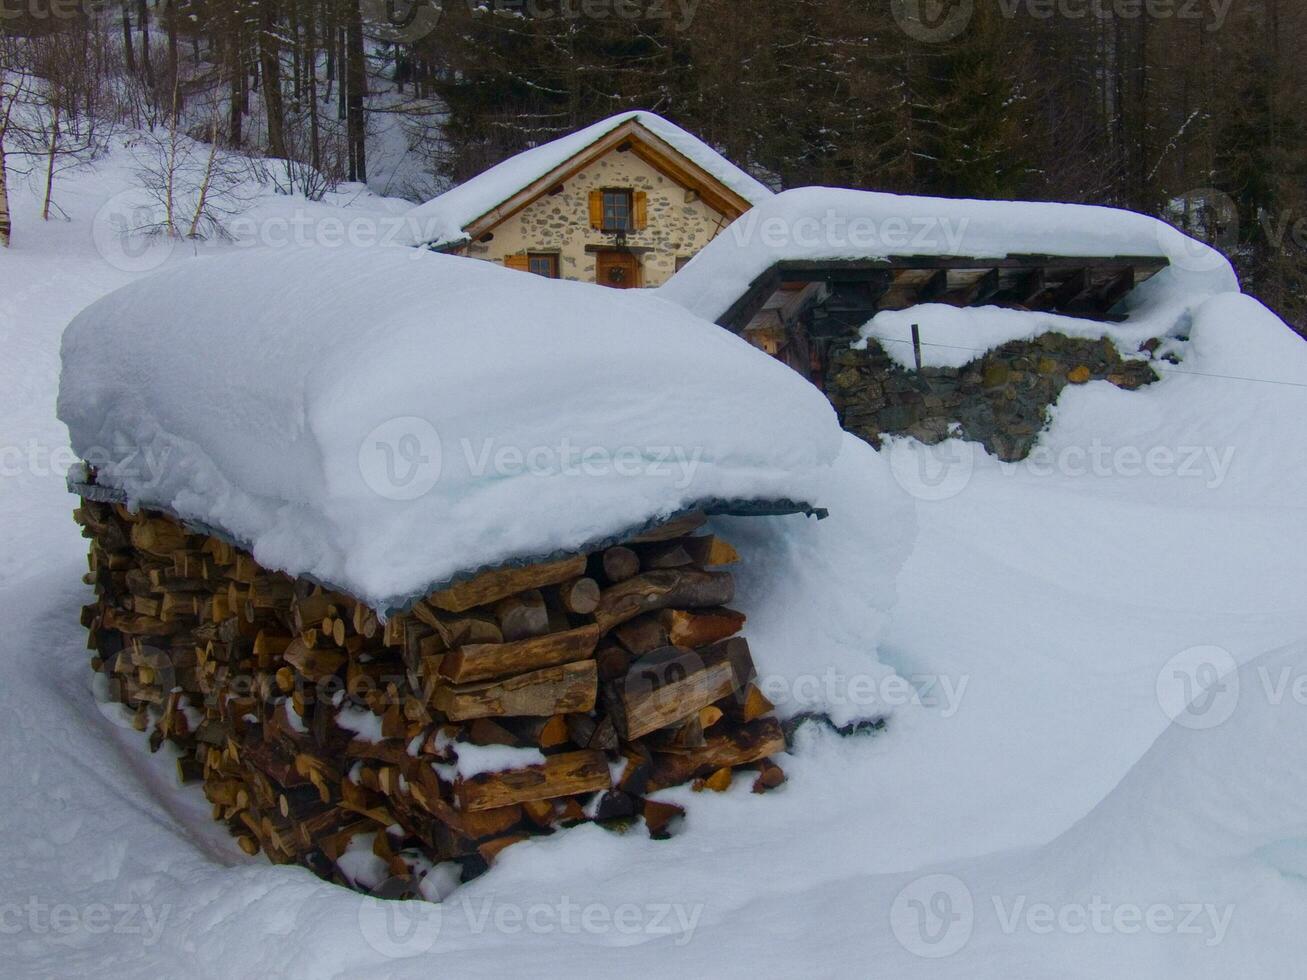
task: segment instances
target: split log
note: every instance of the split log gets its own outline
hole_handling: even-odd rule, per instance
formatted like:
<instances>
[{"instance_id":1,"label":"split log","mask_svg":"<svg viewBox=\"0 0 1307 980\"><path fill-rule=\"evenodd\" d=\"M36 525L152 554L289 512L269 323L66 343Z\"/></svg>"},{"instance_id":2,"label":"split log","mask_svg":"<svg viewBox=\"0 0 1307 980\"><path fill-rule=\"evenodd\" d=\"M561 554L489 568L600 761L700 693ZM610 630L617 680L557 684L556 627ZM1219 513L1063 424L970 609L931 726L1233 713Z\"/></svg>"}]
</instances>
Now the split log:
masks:
<instances>
[{"instance_id":1,"label":"split log","mask_svg":"<svg viewBox=\"0 0 1307 980\"><path fill-rule=\"evenodd\" d=\"M624 738L631 740L697 715L700 710L735 693L740 687L728 648L720 647L697 651L675 647L667 647L634 661L626 677L609 685L606 703L618 731Z\"/></svg>"},{"instance_id":2,"label":"split log","mask_svg":"<svg viewBox=\"0 0 1307 980\"><path fill-rule=\"evenodd\" d=\"M443 685L437 688L433 697L433 706L454 722L483 717L522 716L547 716L592 710L595 704L597 689L597 669L593 660L586 660L538 670L506 679L459 686Z\"/></svg>"},{"instance_id":3,"label":"split log","mask_svg":"<svg viewBox=\"0 0 1307 980\"><path fill-rule=\"evenodd\" d=\"M519 568L507 568L484 573L471 580L433 594L426 600L434 607L448 612L459 613L528 590L557 584L583 575L587 560L583 554L553 562Z\"/></svg>"},{"instance_id":4,"label":"split log","mask_svg":"<svg viewBox=\"0 0 1307 980\"><path fill-rule=\"evenodd\" d=\"M734 581L730 573L719 573L682 569L646 573L604 590L594 616L603 633L643 613L670 607L696 608L720 606L729 603L734 598Z\"/></svg>"},{"instance_id":5,"label":"split log","mask_svg":"<svg viewBox=\"0 0 1307 980\"><path fill-rule=\"evenodd\" d=\"M706 776L724 767L739 767L785 751L786 743L780 724L775 718L765 718L731 731L710 736L703 748L687 754L655 753L650 784L652 788L663 788L678 785L698 776Z\"/></svg>"},{"instance_id":6,"label":"split log","mask_svg":"<svg viewBox=\"0 0 1307 980\"><path fill-rule=\"evenodd\" d=\"M659 542L681 537L690 534L704 525L707 519L705 514L698 512L694 512L666 522L650 530L629 539L626 543L633 544Z\"/></svg>"},{"instance_id":7,"label":"split log","mask_svg":"<svg viewBox=\"0 0 1307 980\"><path fill-rule=\"evenodd\" d=\"M543 668L575 662L591 657L599 638L599 627L591 625L572 630L509 643L465 645L444 656L438 670L442 677L457 684L508 677Z\"/></svg>"},{"instance_id":8,"label":"split log","mask_svg":"<svg viewBox=\"0 0 1307 980\"><path fill-rule=\"evenodd\" d=\"M670 644L695 648L712 644L733 636L741 630L746 620L745 614L723 607L701 611L678 609L666 609L660 613L660 624L665 631ZM621 638L620 630L617 635Z\"/></svg>"},{"instance_id":9,"label":"split log","mask_svg":"<svg viewBox=\"0 0 1307 980\"><path fill-rule=\"evenodd\" d=\"M704 535L686 538L678 543L692 556L694 564L704 567L718 567L737 563L740 559L738 552L730 543L714 535Z\"/></svg>"},{"instance_id":10,"label":"split log","mask_svg":"<svg viewBox=\"0 0 1307 980\"><path fill-rule=\"evenodd\" d=\"M458 808L463 811L476 811L540 800L551 799L610 789L611 781L607 760L603 752L587 750L551 756L543 764L510 771L484 774L461 780L455 785L454 796Z\"/></svg>"}]
</instances>

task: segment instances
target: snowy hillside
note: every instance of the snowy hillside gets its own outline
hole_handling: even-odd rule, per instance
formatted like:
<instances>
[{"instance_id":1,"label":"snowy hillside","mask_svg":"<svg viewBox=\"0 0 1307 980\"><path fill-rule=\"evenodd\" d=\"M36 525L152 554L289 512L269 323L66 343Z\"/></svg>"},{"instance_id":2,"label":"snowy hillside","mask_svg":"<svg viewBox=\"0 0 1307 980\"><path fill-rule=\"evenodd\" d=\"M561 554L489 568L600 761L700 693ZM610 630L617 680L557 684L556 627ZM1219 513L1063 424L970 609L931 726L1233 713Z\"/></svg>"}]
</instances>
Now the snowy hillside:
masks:
<instances>
[{"instance_id":1,"label":"snowy hillside","mask_svg":"<svg viewBox=\"0 0 1307 980\"><path fill-rule=\"evenodd\" d=\"M16 184L14 248L0 253L0 378L5 426L0 491L0 753L5 842L0 853L0 927L9 976L475 976L536 975L1296 977L1307 952L1307 782L1300 756L1307 723L1307 433L1307 346L1257 301L1222 288L1164 298L1180 364L1139 393L1100 383L1065 390L1039 451L1023 464L1001 464L970 444L893 441L880 453L847 436L819 495L832 517L719 518L745 557L739 587L765 689L785 716L820 709L838 725L889 714L885 729L844 739L818 723L800 727L781 791L695 795L684 831L662 843L589 826L510 848L492 870L438 905L382 903L241 854L196 789L175 786L172 761L93 697L78 607L90 600L85 553L62 477L73 456L55 414L61 333L83 307L159 266L180 269L259 242L274 255L352 229L385 232L406 205L348 187L319 204L264 193L231 243L130 250L105 233L105 205L129 187L128 164L117 154L92 171L63 176L59 197L71 220L41 223L34 189ZM737 424L745 441L755 421L745 410L711 425ZM1194 687L1226 674L1186 712Z\"/></svg>"}]
</instances>

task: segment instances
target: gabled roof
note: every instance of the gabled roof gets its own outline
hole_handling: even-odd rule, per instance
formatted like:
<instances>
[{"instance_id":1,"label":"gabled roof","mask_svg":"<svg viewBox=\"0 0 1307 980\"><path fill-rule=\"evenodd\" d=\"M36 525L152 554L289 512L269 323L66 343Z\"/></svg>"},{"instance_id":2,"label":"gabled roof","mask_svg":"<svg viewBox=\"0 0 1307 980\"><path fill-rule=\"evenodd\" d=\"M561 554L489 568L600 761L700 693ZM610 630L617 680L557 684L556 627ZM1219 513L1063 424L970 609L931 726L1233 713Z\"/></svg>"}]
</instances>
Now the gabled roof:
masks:
<instances>
[{"instance_id":1,"label":"gabled roof","mask_svg":"<svg viewBox=\"0 0 1307 980\"><path fill-rule=\"evenodd\" d=\"M640 157L682 185L698 190L707 204L733 217L772 195L771 191L698 138L654 113L638 110L613 116L564 137L520 153L407 213L405 221L409 244L445 249L473 239L517 212L612 149L627 144Z\"/></svg>"}]
</instances>

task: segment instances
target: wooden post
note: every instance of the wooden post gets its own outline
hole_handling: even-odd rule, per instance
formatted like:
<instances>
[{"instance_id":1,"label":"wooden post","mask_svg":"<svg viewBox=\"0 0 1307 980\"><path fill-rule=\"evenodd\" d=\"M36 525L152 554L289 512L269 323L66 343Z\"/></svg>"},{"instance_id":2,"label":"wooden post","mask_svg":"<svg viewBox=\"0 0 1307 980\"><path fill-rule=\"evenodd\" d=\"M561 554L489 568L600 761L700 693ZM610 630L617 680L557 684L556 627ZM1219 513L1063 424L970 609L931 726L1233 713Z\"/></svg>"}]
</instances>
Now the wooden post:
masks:
<instances>
[{"instance_id":1,"label":"wooden post","mask_svg":"<svg viewBox=\"0 0 1307 980\"><path fill-rule=\"evenodd\" d=\"M911 329L914 357L916 369L919 373L922 368L922 356L920 334L918 324L912 324Z\"/></svg>"}]
</instances>

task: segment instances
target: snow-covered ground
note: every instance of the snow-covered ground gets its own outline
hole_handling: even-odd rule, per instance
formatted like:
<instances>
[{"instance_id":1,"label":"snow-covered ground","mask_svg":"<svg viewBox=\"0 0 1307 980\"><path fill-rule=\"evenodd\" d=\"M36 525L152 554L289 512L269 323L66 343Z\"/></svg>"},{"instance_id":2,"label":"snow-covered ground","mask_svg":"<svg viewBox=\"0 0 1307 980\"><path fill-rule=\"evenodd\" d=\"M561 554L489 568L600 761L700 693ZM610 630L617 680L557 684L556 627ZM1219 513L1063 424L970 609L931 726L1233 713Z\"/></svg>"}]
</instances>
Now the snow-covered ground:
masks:
<instances>
[{"instance_id":1,"label":"snow-covered ground","mask_svg":"<svg viewBox=\"0 0 1307 980\"><path fill-rule=\"evenodd\" d=\"M1027 464L1003 465L966 445L893 442L882 454L847 438L824 499L832 518L721 519L746 558L740 581L752 643L783 712L817 702L850 719L893 709L883 733L846 739L811 724L801 729L782 790L756 797L741 780L729 793L694 795L683 833L663 843L588 827L510 848L492 871L438 905L381 903L241 854L195 789L174 786L171 761L93 701L78 610L91 594L81 582L86 556L63 484L68 432L54 419L61 331L82 307L158 263L159 253L127 254L93 235L95 214L129 182L116 156L91 173L65 177L56 193L73 220L41 225L30 189L15 187L15 247L0 255L0 394L3 399L0 577L0 940L6 975L344 976L697 974L735 976L1298 976L1307 947L1307 769L1300 752L1307 732L1307 507L1307 348L1260 305L1237 294L1216 295L1183 312L1183 363L1152 388L1129 394L1104 383L1066 390L1039 451ZM261 198L242 236L281 248L283 239L321 242L329 227L383 228L404 205L354 191L320 204ZM1238 665L1185 714L1187 687ZM196 261L182 244L165 261Z\"/></svg>"}]
</instances>

